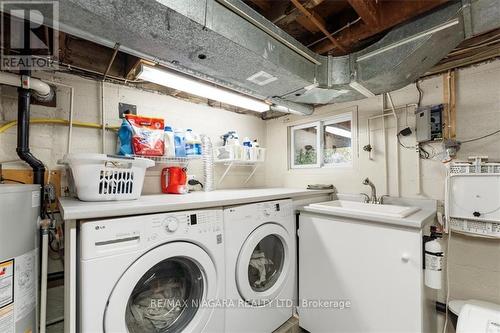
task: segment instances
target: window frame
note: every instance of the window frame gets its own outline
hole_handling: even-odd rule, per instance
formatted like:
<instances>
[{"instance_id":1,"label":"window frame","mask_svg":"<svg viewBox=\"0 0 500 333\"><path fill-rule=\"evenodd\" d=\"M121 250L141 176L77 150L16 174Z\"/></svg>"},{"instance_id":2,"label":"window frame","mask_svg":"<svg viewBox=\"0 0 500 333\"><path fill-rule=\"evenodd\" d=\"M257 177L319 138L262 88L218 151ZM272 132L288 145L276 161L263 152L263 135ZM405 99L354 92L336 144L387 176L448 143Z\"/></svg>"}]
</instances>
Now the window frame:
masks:
<instances>
[{"instance_id":1,"label":"window frame","mask_svg":"<svg viewBox=\"0 0 500 333\"><path fill-rule=\"evenodd\" d=\"M322 145L321 154L321 168L342 168L353 167L353 161L355 157L355 151L354 144L355 136L353 114L351 113L344 113L338 115L326 118L324 120L320 121L321 125L321 141ZM344 122L345 121L350 121L351 125L351 154L352 156L351 161L344 163L324 163L324 127L328 125Z\"/></svg>"},{"instance_id":2,"label":"window frame","mask_svg":"<svg viewBox=\"0 0 500 333\"><path fill-rule=\"evenodd\" d=\"M290 170L303 169L321 169L344 168L354 168L357 155L357 120L356 111L350 111L331 116L326 116L310 122L289 126L289 139L288 146L289 158L288 158ZM350 162L344 163L324 163L324 126L342 122L349 121L351 122L351 142L352 158ZM295 147L294 143L295 139L295 131L298 130L311 127L317 127L317 131L316 144L318 148L317 159L315 164L299 165L295 165Z\"/></svg>"},{"instance_id":3,"label":"window frame","mask_svg":"<svg viewBox=\"0 0 500 333\"><path fill-rule=\"evenodd\" d=\"M322 146L321 145L321 121L315 121L299 125L291 126L290 129L290 167L293 169L316 168L321 167ZM316 142L316 152L317 150L316 159L316 163L312 164L296 165L295 162L295 145L293 144L295 140L295 131L306 128L311 128L313 127L317 127Z\"/></svg>"}]
</instances>

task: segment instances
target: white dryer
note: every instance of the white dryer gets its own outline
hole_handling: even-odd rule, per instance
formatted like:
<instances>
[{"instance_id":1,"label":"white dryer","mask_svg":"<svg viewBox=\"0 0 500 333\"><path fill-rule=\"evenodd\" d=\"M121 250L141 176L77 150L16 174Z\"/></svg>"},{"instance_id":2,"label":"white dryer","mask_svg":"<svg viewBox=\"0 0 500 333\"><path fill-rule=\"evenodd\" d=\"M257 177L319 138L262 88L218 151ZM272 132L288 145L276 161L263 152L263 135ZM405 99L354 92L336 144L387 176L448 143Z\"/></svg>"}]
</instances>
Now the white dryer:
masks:
<instances>
[{"instance_id":1,"label":"white dryer","mask_svg":"<svg viewBox=\"0 0 500 333\"><path fill-rule=\"evenodd\" d=\"M148 215L95 221L81 222L79 233L79 309L78 324L82 333L110 332L149 333L158 332L195 333L224 332L224 309L218 306L224 299L224 255L222 209L206 210Z\"/></svg>"},{"instance_id":2,"label":"white dryer","mask_svg":"<svg viewBox=\"0 0 500 333\"><path fill-rule=\"evenodd\" d=\"M290 318L293 314L294 300L294 289L296 285L296 250L295 221L291 200L280 200L228 208L224 210L224 232L226 236L226 296L228 300L228 306L226 312L226 332L235 333L240 332L263 333L271 333Z\"/></svg>"}]
</instances>

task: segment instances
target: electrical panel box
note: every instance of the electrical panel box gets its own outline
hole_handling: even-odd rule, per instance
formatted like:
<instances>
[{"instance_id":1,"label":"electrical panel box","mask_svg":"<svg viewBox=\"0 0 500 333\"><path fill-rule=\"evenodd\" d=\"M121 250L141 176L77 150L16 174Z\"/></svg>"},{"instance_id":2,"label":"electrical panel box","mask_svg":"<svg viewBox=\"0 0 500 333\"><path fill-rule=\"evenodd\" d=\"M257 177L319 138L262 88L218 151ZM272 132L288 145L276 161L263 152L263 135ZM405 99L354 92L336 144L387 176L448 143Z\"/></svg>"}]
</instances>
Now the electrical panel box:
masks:
<instances>
[{"instance_id":1,"label":"electrical panel box","mask_svg":"<svg viewBox=\"0 0 500 333\"><path fill-rule=\"evenodd\" d=\"M434 105L422 107L418 108L415 112L416 118L416 141L420 143L420 142L424 142L441 139L443 138L443 126L442 115L444 107L443 103L438 105Z\"/></svg>"}]
</instances>

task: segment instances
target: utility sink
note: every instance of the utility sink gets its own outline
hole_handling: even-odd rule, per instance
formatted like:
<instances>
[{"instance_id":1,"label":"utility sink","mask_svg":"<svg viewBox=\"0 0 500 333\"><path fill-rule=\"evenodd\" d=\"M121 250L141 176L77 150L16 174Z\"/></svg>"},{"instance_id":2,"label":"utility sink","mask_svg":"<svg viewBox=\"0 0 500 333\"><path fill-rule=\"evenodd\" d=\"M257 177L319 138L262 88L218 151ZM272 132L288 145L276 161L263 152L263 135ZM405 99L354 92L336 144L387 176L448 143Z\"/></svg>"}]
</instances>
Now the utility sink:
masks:
<instances>
[{"instance_id":1,"label":"utility sink","mask_svg":"<svg viewBox=\"0 0 500 333\"><path fill-rule=\"evenodd\" d=\"M404 218L420 210L420 207L411 207L395 205L373 204L354 201L342 200L335 200L326 202L310 204L310 207L327 211L334 213L337 212L342 213L350 213L362 215L366 217L371 216L377 217L398 218Z\"/></svg>"}]
</instances>

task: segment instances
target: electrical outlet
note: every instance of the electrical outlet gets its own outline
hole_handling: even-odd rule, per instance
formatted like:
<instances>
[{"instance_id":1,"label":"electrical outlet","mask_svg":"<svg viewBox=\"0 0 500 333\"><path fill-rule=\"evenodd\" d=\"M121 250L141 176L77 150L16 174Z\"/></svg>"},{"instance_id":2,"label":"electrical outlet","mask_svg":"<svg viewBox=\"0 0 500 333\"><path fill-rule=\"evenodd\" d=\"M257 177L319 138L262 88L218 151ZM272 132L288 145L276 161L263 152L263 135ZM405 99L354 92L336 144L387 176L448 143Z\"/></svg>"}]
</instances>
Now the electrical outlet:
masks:
<instances>
[{"instance_id":1,"label":"electrical outlet","mask_svg":"<svg viewBox=\"0 0 500 333\"><path fill-rule=\"evenodd\" d=\"M137 106L135 105L123 103L119 103L119 118L122 119L124 118L125 113L133 114L136 115L137 113Z\"/></svg>"}]
</instances>

